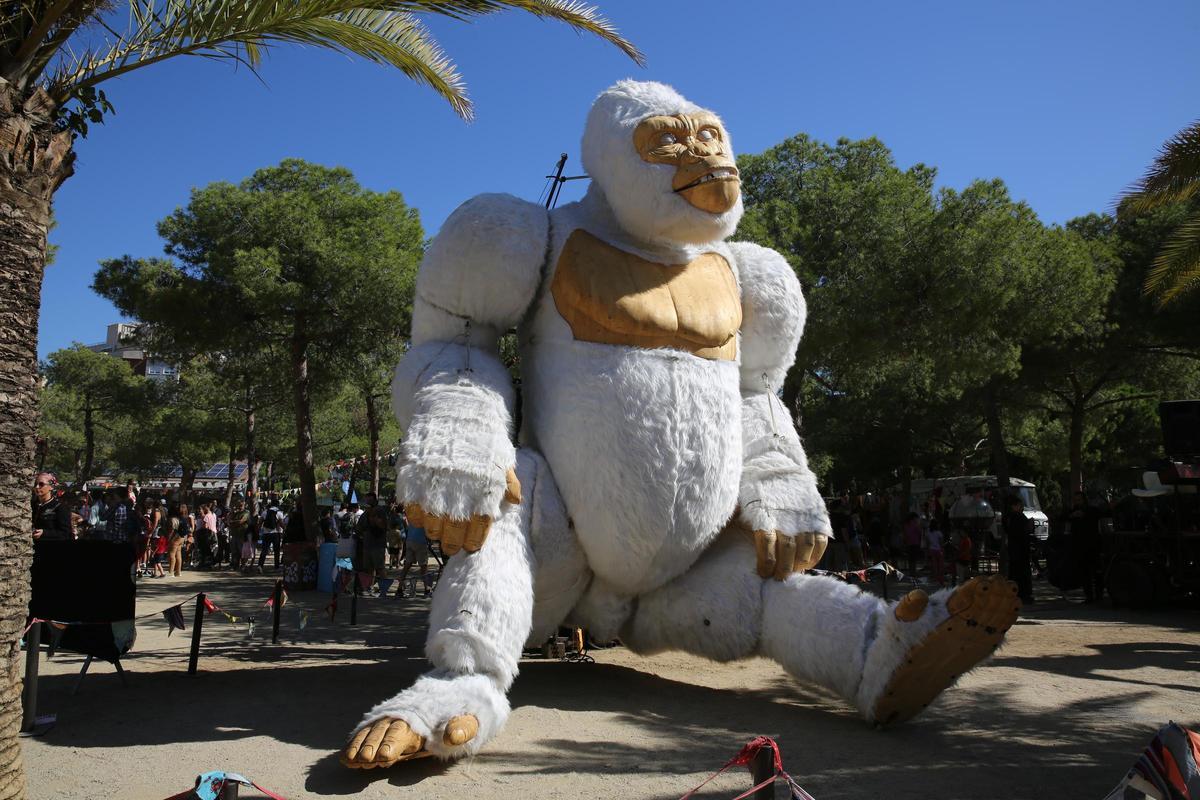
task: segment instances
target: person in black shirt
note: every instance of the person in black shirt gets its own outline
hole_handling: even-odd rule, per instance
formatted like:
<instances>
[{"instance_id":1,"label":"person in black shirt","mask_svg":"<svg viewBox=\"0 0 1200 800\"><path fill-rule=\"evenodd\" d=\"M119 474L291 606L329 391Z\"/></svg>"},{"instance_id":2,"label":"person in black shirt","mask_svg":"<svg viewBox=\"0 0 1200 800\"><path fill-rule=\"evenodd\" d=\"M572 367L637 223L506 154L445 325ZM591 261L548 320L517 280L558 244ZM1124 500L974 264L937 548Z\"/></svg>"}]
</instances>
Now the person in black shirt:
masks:
<instances>
[{"instance_id":1,"label":"person in black shirt","mask_svg":"<svg viewBox=\"0 0 1200 800\"><path fill-rule=\"evenodd\" d=\"M1023 502L1019 495L1014 493L1009 496L1007 506L1002 518L1002 523L1008 544L1008 577L1017 584L1021 601L1026 604L1033 603L1031 559L1032 521L1025 516Z\"/></svg>"},{"instance_id":2,"label":"person in black shirt","mask_svg":"<svg viewBox=\"0 0 1200 800\"><path fill-rule=\"evenodd\" d=\"M74 540L70 508L59 500L56 494L57 481L52 473L42 472L35 477L33 504L33 536L35 540Z\"/></svg>"}]
</instances>

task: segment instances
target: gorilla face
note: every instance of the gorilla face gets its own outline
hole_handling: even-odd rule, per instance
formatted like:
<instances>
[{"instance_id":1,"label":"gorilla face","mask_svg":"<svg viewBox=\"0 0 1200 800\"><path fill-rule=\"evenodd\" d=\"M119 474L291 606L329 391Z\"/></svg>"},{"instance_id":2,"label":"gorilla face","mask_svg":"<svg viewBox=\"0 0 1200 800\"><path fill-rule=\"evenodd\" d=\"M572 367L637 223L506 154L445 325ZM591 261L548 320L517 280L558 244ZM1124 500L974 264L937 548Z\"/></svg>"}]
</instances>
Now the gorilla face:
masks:
<instances>
[{"instance_id":1,"label":"gorilla face","mask_svg":"<svg viewBox=\"0 0 1200 800\"><path fill-rule=\"evenodd\" d=\"M704 244L727 238L736 227L742 213L739 178L727 132L717 115L693 105L664 83L621 81L599 96L589 114L582 145L583 164L623 230L640 240L677 246Z\"/></svg>"},{"instance_id":2,"label":"gorilla face","mask_svg":"<svg viewBox=\"0 0 1200 800\"><path fill-rule=\"evenodd\" d=\"M721 214L733 208L740 196L739 173L733 160L726 155L726 134L718 118L708 113L650 117L639 123L633 134L635 147L645 162L674 165L676 169L672 182L673 191L695 207L714 214Z\"/></svg>"}]
</instances>

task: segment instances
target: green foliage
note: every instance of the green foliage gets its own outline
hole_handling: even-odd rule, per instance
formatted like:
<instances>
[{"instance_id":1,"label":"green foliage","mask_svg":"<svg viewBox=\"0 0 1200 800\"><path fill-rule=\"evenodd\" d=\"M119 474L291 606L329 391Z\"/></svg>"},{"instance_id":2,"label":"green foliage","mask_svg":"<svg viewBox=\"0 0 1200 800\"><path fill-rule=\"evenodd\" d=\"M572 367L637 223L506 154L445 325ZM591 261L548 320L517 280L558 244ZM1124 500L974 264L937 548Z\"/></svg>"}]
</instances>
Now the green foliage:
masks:
<instances>
[{"instance_id":1,"label":"green foliage","mask_svg":"<svg viewBox=\"0 0 1200 800\"><path fill-rule=\"evenodd\" d=\"M806 291L810 318L797 360L783 388L788 405L801 410L814 464L828 464L827 479L842 486L853 477L878 484L897 482L906 464L928 474L990 471L982 398L996 396L1015 466L1031 475L1063 474L1074 461L1068 454L1070 410L1059 401L1074 382L1099 385L1083 404L1084 458L1091 467L1137 403L1162 392L1179 369L1131 357L1135 339L1147 331L1145 306L1131 314L1122 287L1134 258L1114 219L1097 215L1060 227L1043 225L1027 205L1013 200L1001 180L976 181L961 190L934 188L935 170L922 164L900 170L885 146L875 139L824 144L800 134L760 154L740 157L747 211L737 235L780 250L794 267ZM1151 253L1165 226L1144 233L1140 248Z\"/></svg>"},{"instance_id":2,"label":"green foliage","mask_svg":"<svg viewBox=\"0 0 1200 800\"><path fill-rule=\"evenodd\" d=\"M134 375L128 362L77 345L52 352L40 369L47 382L40 403L47 417L40 432L48 444L49 461L63 470L69 462L76 481L86 480L113 455L120 439L119 432L133 421L141 419L152 405L153 385L147 379Z\"/></svg>"}]
</instances>

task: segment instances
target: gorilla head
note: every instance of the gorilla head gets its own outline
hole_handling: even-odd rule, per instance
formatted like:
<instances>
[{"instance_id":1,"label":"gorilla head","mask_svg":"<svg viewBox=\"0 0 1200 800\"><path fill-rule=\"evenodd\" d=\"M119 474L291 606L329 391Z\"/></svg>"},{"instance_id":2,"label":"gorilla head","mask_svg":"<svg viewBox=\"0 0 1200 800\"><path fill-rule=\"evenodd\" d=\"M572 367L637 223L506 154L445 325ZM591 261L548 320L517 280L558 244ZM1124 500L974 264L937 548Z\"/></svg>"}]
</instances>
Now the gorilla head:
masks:
<instances>
[{"instance_id":1,"label":"gorilla head","mask_svg":"<svg viewBox=\"0 0 1200 800\"><path fill-rule=\"evenodd\" d=\"M622 228L640 240L673 244L702 244L723 239L733 232L743 212L738 174L729 137L718 117L686 100L674 90L661 83L624 80L602 93L591 107L582 143L582 161L595 186L599 187Z\"/></svg>"}]
</instances>

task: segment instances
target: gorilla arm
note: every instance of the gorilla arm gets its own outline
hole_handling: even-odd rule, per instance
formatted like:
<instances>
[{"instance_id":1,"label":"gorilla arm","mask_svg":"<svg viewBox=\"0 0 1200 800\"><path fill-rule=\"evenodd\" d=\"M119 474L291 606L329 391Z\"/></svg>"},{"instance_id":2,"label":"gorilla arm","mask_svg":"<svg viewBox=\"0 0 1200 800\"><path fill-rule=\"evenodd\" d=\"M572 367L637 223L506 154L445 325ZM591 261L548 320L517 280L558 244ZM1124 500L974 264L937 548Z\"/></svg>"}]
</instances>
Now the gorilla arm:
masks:
<instances>
[{"instance_id":1,"label":"gorilla arm","mask_svg":"<svg viewBox=\"0 0 1200 800\"><path fill-rule=\"evenodd\" d=\"M503 502L520 503L520 486L514 474L515 452L511 436L514 396L510 375L499 359L497 339L520 320L536 295L548 237L548 215L543 208L507 195L480 195L464 203L448 218L426 254L418 274L413 314L412 347L397 368L392 386L393 407L404 435L398 459L397 490L414 524L424 524L430 539L441 540L444 553L478 550Z\"/></svg>"},{"instance_id":2,"label":"gorilla arm","mask_svg":"<svg viewBox=\"0 0 1200 800\"><path fill-rule=\"evenodd\" d=\"M806 307L799 283L790 265L775 251L749 243L729 243L739 271L743 311L741 334L741 374L743 445L743 466L739 495L740 521L754 533L760 576L781 580L792 572L813 567L823 555L831 530L827 512L789 412L775 394L792 363L805 322Z\"/></svg>"}]
</instances>

